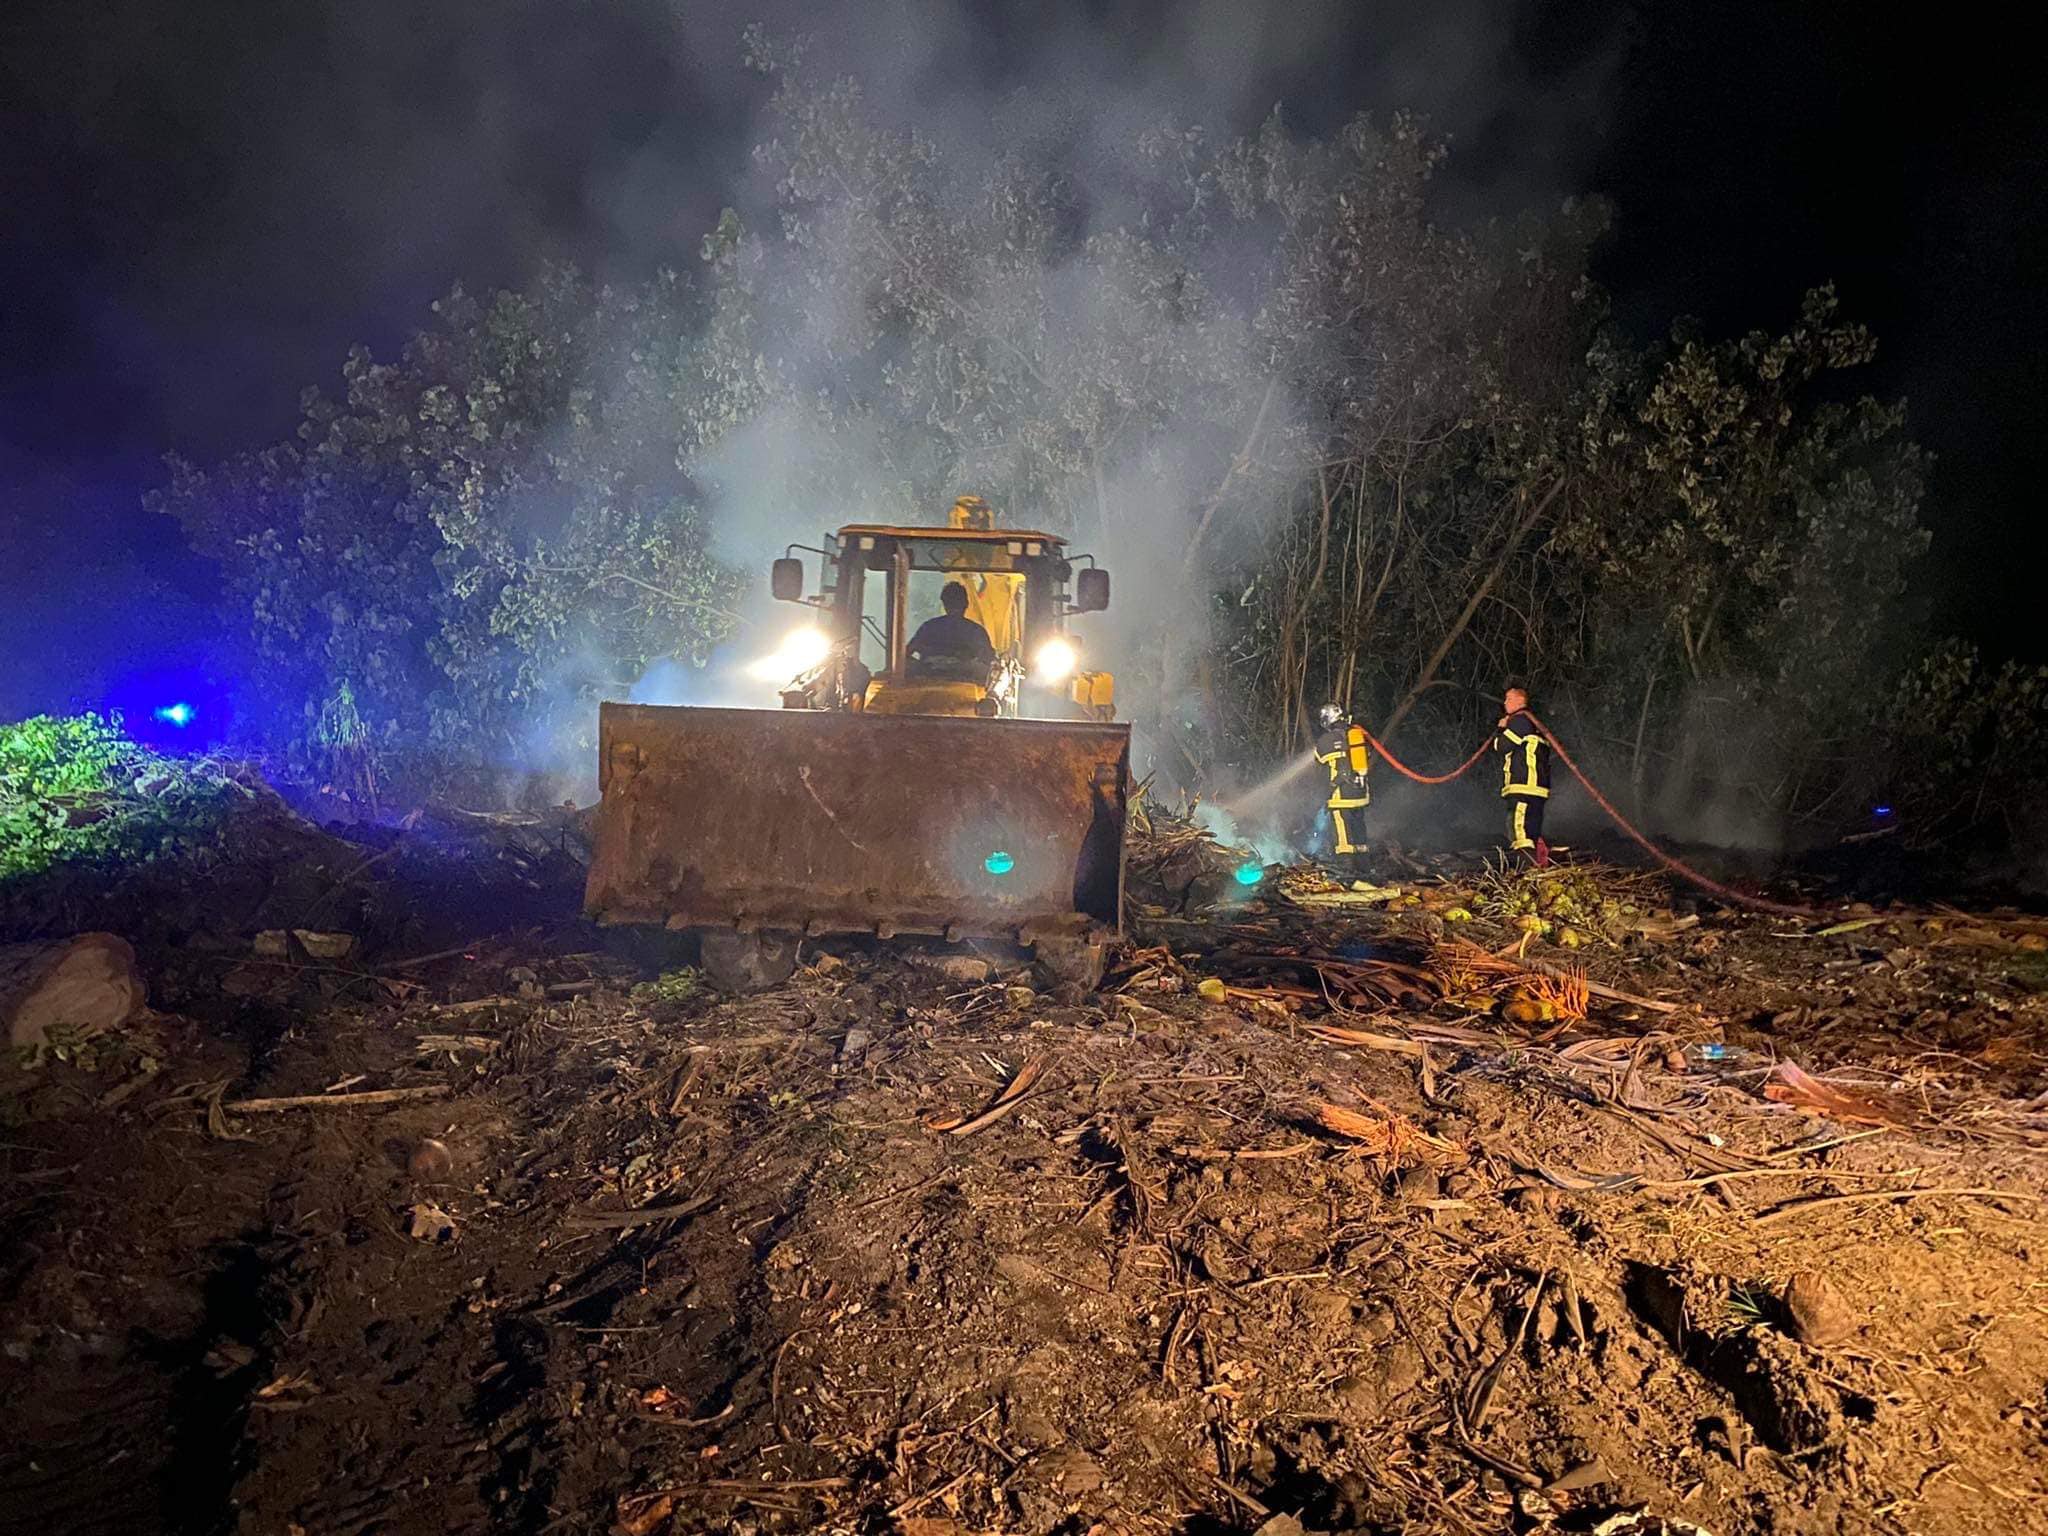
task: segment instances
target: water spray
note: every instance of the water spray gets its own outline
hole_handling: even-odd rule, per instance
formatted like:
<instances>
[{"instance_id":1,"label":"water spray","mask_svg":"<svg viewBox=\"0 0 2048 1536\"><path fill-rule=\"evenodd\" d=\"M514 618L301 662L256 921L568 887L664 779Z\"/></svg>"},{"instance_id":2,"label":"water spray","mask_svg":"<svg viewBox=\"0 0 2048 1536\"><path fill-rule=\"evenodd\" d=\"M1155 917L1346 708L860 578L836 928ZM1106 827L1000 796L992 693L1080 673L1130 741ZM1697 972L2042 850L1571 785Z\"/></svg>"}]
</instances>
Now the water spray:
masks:
<instances>
[{"instance_id":1,"label":"water spray","mask_svg":"<svg viewBox=\"0 0 2048 1536\"><path fill-rule=\"evenodd\" d=\"M1312 754L1302 754L1260 783L1227 802L1219 802L1219 807L1234 815L1248 813L1317 764Z\"/></svg>"}]
</instances>

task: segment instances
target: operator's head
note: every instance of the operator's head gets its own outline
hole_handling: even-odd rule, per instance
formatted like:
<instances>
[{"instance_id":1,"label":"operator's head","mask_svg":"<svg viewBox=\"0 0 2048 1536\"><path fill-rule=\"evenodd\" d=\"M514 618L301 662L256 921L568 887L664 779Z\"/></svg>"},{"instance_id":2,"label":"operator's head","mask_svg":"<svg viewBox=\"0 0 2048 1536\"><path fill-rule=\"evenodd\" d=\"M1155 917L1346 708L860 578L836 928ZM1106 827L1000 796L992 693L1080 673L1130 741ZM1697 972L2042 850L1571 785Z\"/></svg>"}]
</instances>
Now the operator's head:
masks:
<instances>
[{"instance_id":1,"label":"operator's head","mask_svg":"<svg viewBox=\"0 0 2048 1536\"><path fill-rule=\"evenodd\" d=\"M956 582L949 582L944 588L941 595L942 608L947 615L955 617L965 616L969 601L969 593L963 584Z\"/></svg>"},{"instance_id":2,"label":"operator's head","mask_svg":"<svg viewBox=\"0 0 2048 1536\"><path fill-rule=\"evenodd\" d=\"M1524 690L1516 686L1511 686L1506 689L1503 700L1505 711L1510 714L1525 711L1528 707L1528 699Z\"/></svg>"},{"instance_id":3,"label":"operator's head","mask_svg":"<svg viewBox=\"0 0 2048 1536\"><path fill-rule=\"evenodd\" d=\"M1334 702L1329 702L1321 706L1318 711L1318 722L1325 728L1333 727L1344 720L1344 712L1342 706Z\"/></svg>"}]
</instances>

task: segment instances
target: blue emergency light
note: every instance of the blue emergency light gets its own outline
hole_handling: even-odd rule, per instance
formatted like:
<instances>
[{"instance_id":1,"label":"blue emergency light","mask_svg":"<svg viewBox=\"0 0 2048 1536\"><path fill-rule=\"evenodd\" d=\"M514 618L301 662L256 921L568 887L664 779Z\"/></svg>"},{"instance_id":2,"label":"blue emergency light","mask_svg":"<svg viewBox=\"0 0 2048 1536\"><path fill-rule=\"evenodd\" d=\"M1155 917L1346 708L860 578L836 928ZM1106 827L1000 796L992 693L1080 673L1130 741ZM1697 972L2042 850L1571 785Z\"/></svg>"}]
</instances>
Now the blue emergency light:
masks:
<instances>
[{"instance_id":1,"label":"blue emergency light","mask_svg":"<svg viewBox=\"0 0 2048 1536\"><path fill-rule=\"evenodd\" d=\"M997 850L990 853L983 861L985 870L992 875L1000 876L1011 872L1015 866L1015 860L1009 852L1002 850Z\"/></svg>"},{"instance_id":2,"label":"blue emergency light","mask_svg":"<svg viewBox=\"0 0 2048 1536\"><path fill-rule=\"evenodd\" d=\"M1260 883L1264 876L1264 866L1255 860L1242 863L1235 871L1235 879L1241 885L1249 887Z\"/></svg>"},{"instance_id":3,"label":"blue emergency light","mask_svg":"<svg viewBox=\"0 0 2048 1536\"><path fill-rule=\"evenodd\" d=\"M188 726L194 718L196 713L192 706L182 700L173 704L155 709L153 713L155 718L182 729Z\"/></svg>"}]
</instances>

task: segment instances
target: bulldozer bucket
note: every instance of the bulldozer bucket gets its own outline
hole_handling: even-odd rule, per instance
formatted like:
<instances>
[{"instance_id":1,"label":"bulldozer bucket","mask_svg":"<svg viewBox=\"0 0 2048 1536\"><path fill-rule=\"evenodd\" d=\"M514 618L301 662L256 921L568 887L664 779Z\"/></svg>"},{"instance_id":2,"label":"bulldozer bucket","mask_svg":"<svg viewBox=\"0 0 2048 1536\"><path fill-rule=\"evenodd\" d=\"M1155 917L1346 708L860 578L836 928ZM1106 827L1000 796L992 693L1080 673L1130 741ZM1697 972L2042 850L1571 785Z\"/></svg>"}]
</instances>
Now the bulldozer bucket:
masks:
<instances>
[{"instance_id":1,"label":"bulldozer bucket","mask_svg":"<svg viewBox=\"0 0 2048 1536\"><path fill-rule=\"evenodd\" d=\"M817 934L862 932L1023 939L1093 925L1116 931L1121 909L1129 753L1128 726L1120 724L827 712L604 704L600 721L601 802L585 907L598 922Z\"/></svg>"}]
</instances>

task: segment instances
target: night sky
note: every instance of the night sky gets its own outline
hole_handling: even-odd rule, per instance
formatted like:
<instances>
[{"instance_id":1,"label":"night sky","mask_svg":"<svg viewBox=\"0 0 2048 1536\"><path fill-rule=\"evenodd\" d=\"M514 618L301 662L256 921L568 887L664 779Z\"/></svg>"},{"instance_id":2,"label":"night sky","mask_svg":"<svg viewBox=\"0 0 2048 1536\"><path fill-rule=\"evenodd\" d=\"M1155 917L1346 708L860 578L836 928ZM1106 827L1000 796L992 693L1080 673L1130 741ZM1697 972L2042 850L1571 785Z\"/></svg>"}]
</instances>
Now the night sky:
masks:
<instances>
[{"instance_id":1,"label":"night sky","mask_svg":"<svg viewBox=\"0 0 2048 1536\"><path fill-rule=\"evenodd\" d=\"M2034 622L2048 305L2043 289L2048 96L1978 29L1946 41L1881 26L1867 7L1744 0L1712 6L1429 0L1425 3L943 4L936 0L842 7L642 0L294 0L12 0L0 22L0 675L0 716L114 696L134 674L185 665L205 651L208 574L138 502L168 449L206 460L287 434L304 384L332 381L351 341L391 350L448 286L517 284L553 257L626 278L665 264L687 268L721 205L753 201L747 158L767 86L739 66L742 21L824 30L827 48L907 116L972 113L977 97L1056 76L1244 130L1281 100L1294 127L1319 132L1361 108L1418 107L1455 138L1442 211L1463 219L1598 191L1618 210L1599 268L1626 323L1647 337L1688 313L1715 331L1788 322L1805 287L1830 278L1883 344L1870 387L1909 399L1916 435L1940 457L1925 517L1937 534L1925 590L1938 622L1998 649L2048 659Z\"/></svg>"}]
</instances>

